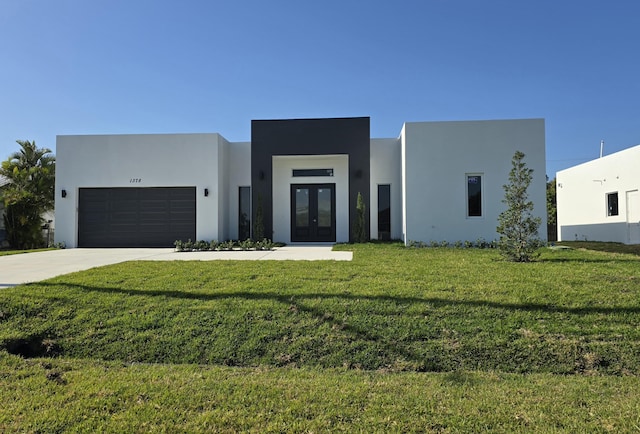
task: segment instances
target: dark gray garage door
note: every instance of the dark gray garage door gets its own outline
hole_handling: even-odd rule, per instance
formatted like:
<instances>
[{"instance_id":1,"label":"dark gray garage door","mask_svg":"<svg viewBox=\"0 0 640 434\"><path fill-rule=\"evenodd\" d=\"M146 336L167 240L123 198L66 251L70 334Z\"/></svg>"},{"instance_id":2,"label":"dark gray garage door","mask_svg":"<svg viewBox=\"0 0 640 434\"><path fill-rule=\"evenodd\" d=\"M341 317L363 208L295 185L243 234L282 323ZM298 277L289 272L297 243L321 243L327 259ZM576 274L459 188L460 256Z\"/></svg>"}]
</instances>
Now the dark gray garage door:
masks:
<instances>
[{"instance_id":1,"label":"dark gray garage door","mask_svg":"<svg viewBox=\"0 0 640 434\"><path fill-rule=\"evenodd\" d=\"M161 188L83 188L79 189L78 228L78 247L172 247L175 240L195 240L196 220L196 210L195 187L165 187Z\"/></svg>"}]
</instances>

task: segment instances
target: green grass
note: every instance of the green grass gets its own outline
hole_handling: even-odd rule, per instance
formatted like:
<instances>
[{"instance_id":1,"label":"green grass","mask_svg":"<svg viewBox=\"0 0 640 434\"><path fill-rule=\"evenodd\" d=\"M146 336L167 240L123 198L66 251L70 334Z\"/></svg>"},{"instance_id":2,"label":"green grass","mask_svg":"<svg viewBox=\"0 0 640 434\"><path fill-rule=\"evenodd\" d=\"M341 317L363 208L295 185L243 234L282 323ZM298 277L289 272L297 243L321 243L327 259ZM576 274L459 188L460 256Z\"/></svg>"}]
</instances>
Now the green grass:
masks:
<instances>
[{"instance_id":1,"label":"green grass","mask_svg":"<svg viewBox=\"0 0 640 434\"><path fill-rule=\"evenodd\" d=\"M626 245L621 243L607 242L573 241L563 241L556 244L562 245L578 249L583 249L607 252L616 253L624 253L638 255L640 256L640 244L630 245Z\"/></svg>"},{"instance_id":2,"label":"green grass","mask_svg":"<svg viewBox=\"0 0 640 434\"><path fill-rule=\"evenodd\" d=\"M22 360L16 356L0 356L0 387L3 405L0 409L0 432L196 432L555 432L637 432L640 426L640 403L637 392L640 382L638 377L530 375L507 374L492 372L458 372L433 374L377 372L341 369L241 368L194 365L149 365L62 359Z\"/></svg>"},{"instance_id":3,"label":"green grass","mask_svg":"<svg viewBox=\"0 0 640 434\"><path fill-rule=\"evenodd\" d=\"M43 251L54 250L54 248L39 248L41 249L20 250L6 250L0 249L0 256L6 256L10 255L19 254L29 253Z\"/></svg>"},{"instance_id":4,"label":"green grass","mask_svg":"<svg viewBox=\"0 0 640 434\"><path fill-rule=\"evenodd\" d=\"M512 431L627 432L639 429L640 400L636 393L640 371L640 258L634 255L580 250L544 251L538 262L523 264L502 262L495 251L454 249L407 249L394 243L335 247L354 250L354 262L133 262L98 268L0 292L0 367L4 409L0 405L0 431L106 430L111 431L165 430L276 431ZM5 351L34 356L52 355L53 359L19 359Z\"/></svg>"}]
</instances>

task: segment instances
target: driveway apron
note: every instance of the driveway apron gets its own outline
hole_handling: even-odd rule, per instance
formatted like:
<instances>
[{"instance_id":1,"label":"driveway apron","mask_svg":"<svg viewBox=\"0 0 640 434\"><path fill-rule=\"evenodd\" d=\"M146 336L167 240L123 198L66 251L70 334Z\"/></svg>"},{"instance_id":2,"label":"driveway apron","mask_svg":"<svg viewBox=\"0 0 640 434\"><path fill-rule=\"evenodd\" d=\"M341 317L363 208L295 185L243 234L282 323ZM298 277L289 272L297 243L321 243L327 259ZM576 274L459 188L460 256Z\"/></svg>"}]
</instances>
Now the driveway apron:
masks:
<instances>
[{"instance_id":1,"label":"driveway apron","mask_svg":"<svg viewBox=\"0 0 640 434\"><path fill-rule=\"evenodd\" d=\"M5 288L27 283L40 281L61 275L107 265L128 261L152 260L157 261L188 260L206 261L211 260L325 260L348 261L352 260L352 252L334 252L331 245L316 246L287 246L268 251L193 252L185 252L177 253L171 248L73 249L65 249L0 256L0 288Z\"/></svg>"}]
</instances>

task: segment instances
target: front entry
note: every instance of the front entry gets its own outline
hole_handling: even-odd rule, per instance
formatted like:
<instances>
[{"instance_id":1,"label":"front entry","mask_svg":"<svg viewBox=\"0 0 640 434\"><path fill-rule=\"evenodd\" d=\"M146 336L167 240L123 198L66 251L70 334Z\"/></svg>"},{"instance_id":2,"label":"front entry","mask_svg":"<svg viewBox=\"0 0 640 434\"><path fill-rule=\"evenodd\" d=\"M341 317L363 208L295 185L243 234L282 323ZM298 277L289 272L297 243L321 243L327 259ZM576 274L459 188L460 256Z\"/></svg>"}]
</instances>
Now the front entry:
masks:
<instances>
[{"instance_id":1,"label":"front entry","mask_svg":"<svg viewBox=\"0 0 640 434\"><path fill-rule=\"evenodd\" d=\"M336 242L335 186L336 184L291 184L291 242Z\"/></svg>"}]
</instances>

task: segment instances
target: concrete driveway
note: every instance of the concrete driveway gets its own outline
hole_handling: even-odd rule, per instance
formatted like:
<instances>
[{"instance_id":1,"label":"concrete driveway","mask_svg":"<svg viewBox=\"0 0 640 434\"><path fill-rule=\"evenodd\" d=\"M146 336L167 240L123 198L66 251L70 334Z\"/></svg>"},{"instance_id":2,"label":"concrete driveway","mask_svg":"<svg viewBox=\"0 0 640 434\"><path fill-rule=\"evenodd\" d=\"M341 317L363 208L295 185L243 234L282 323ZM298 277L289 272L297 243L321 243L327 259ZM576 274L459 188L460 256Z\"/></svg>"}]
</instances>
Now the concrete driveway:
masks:
<instances>
[{"instance_id":1,"label":"concrete driveway","mask_svg":"<svg viewBox=\"0 0 640 434\"><path fill-rule=\"evenodd\" d=\"M175 260L325 260L352 261L352 252L332 252L332 246L286 246L270 251L239 251L217 252L185 252L177 253L171 248L69 249L55 250L12 255L0 256L0 289L26 283L39 281L65 274L89 269L95 267L136 260L170 261Z\"/></svg>"}]
</instances>

